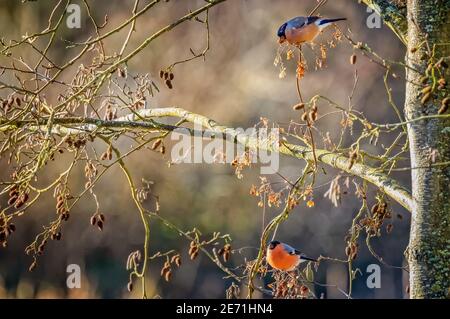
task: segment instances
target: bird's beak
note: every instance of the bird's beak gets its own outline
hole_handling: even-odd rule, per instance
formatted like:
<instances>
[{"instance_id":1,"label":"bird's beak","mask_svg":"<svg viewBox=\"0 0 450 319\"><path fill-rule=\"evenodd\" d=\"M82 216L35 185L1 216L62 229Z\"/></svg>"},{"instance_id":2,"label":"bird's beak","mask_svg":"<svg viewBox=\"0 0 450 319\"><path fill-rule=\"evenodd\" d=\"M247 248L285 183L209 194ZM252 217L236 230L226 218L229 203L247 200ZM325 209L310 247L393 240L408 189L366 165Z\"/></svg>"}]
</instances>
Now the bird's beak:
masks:
<instances>
[{"instance_id":1,"label":"bird's beak","mask_svg":"<svg viewBox=\"0 0 450 319\"><path fill-rule=\"evenodd\" d=\"M280 43L278 44L281 44L285 42L286 40L286 39L283 35L282 37L280 37L278 42Z\"/></svg>"}]
</instances>

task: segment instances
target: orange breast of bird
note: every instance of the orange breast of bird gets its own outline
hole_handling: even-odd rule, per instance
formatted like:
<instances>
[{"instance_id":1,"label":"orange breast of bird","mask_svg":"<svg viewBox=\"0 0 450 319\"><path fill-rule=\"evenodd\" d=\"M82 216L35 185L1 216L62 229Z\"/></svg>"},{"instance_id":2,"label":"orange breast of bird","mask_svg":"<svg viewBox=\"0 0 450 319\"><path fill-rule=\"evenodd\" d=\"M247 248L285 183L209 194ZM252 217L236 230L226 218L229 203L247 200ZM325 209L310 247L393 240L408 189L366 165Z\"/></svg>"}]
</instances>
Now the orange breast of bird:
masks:
<instances>
[{"instance_id":1,"label":"orange breast of bird","mask_svg":"<svg viewBox=\"0 0 450 319\"><path fill-rule=\"evenodd\" d=\"M286 37L287 41L291 44L300 44L306 42L310 42L314 40L320 33L320 29L319 28L316 24L312 23L312 24L296 29L291 29L286 31Z\"/></svg>"},{"instance_id":2,"label":"orange breast of bird","mask_svg":"<svg viewBox=\"0 0 450 319\"><path fill-rule=\"evenodd\" d=\"M289 271L293 270L298 265L300 260L298 255L291 255L286 252L281 245L277 245L274 249L270 250L270 249L267 250L267 254L266 259L270 266L278 270Z\"/></svg>"}]
</instances>

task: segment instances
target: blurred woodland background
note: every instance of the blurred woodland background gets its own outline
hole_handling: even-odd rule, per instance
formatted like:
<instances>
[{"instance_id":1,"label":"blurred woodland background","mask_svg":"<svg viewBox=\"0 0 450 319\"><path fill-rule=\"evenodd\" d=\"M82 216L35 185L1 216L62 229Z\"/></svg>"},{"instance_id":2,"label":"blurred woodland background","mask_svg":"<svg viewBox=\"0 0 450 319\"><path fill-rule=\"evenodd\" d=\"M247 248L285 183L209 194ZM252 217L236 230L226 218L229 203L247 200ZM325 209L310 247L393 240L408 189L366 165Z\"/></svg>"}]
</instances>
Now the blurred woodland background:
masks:
<instances>
[{"instance_id":1,"label":"blurred woodland background","mask_svg":"<svg viewBox=\"0 0 450 319\"><path fill-rule=\"evenodd\" d=\"M205 60L199 59L176 67L173 90L168 90L158 76L160 70L174 62L190 56L189 47L200 53L205 44L205 29L194 21L172 30L137 55L128 65L128 72L150 73L161 90L149 102L150 107L178 106L206 116L231 127L252 127L263 117L279 123L288 123L300 115L291 109L298 99L294 81L296 60L286 61L287 77L279 79L279 68L273 64L278 48L276 31L284 21L298 15L307 15L316 4L316 0L233 0L216 6L210 12L211 48ZM139 289L130 294L127 290L128 274L125 265L129 252L141 249L144 235L141 221L120 168L115 166L95 188L100 204L100 211L108 218L102 232L89 225L89 219L95 211L95 202L85 199L77 204L63 234L64 240L50 243L33 273L27 272L31 259L23 250L41 230L42 224L54 217L54 200L41 201L23 217L7 247L0 250L0 298L91 298L120 298L139 297ZM165 156L143 149L127 159L127 164L136 181L143 179L154 182L153 192L160 197L161 215L187 230L196 227L205 235L218 231L230 234L233 248L251 247L232 254L227 266L240 265L245 258L255 259L263 225L263 210L258 205L258 199L248 194L252 185L259 185L259 166L244 170L242 180L238 179L230 165L183 164L169 166L170 151ZM354 71L358 69L359 79L353 100L354 107L374 122L397 122L397 117L388 105L388 98L383 80L385 70L359 54L356 65L351 65L348 60L355 50L344 38L336 47L328 50L326 67L315 71L315 56L319 53L306 49L309 69L302 81L302 94L308 98L316 94L322 94L346 106L354 84ZM327 168L328 175L320 174L316 185L325 185L315 191L315 206L309 208L302 202L279 229L277 239L294 245L310 256L329 256L346 260L344 238L360 205L352 187L337 208L323 196L336 173ZM148 281L149 296L161 296L165 298L223 298L231 280L223 280L224 273L201 254L192 262L188 256L189 242L154 220L151 224L150 253L174 249L180 251L183 264L168 283L159 274L165 259L151 260ZM339 25L343 31L351 30L353 39L369 44L380 56L401 61L405 48L385 26L380 29L369 29L365 24L370 13L355 1L329 1L319 12L326 17L346 17L348 21ZM54 1L25 2L4 0L0 2L0 36L9 39L20 39L21 35L45 28ZM380 262L372 256L363 243L354 265L361 270L353 286L353 298L404 298L408 275L401 269L381 265L381 289L370 289L366 287L367 265ZM139 21L129 47L134 47L155 31L204 3L200 0L172 0L156 6ZM394 215L401 214L403 219L393 218L393 232L371 241L374 249L389 265L402 266L409 233L409 213L393 202ZM103 33L129 17L134 1L90 1L97 22L109 18ZM60 38L81 42L94 32L82 2L73 1L82 7L82 26L80 30L63 27L57 36L59 45L50 53L56 60L64 58L65 44ZM348 289L347 264L326 261L321 263L316 277L318 281ZM73 263L80 264L83 276L81 289L66 289L66 266ZM294 180L305 164L282 156L280 174ZM46 168L45 173L49 180L66 167L64 154ZM339 133L339 119L327 116L320 125L334 137ZM316 294L329 298L346 298L336 288L315 286ZM391 83L394 100L401 106L404 93L404 80ZM85 180L81 164L71 180L71 189L83 189ZM125 28L108 42L119 49L129 29ZM0 161L0 179L7 179L12 170L3 157ZM395 176L408 188L410 172L406 171ZM265 223L278 212L280 208L266 208ZM333 31L330 27L317 41L324 42L331 39ZM283 181L277 174L268 176L273 183ZM125 150L129 147L125 139L120 146ZM5 207L7 199L2 196L0 205ZM379 145L393 140L380 138Z\"/></svg>"}]
</instances>

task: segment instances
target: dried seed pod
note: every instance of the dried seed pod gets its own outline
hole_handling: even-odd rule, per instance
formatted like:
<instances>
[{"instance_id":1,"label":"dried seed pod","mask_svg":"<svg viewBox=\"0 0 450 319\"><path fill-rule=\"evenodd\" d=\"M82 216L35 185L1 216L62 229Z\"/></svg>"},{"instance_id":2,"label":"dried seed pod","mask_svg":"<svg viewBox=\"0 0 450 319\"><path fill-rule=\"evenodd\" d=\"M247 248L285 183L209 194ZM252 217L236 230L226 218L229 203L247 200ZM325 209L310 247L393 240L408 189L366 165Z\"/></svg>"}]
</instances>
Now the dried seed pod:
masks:
<instances>
[{"instance_id":1,"label":"dried seed pod","mask_svg":"<svg viewBox=\"0 0 450 319\"><path fill-rule=\"evenodd\" d=\"M104 224L102 224L104 223L100 220L97 221L97 226L100 231L104 230L103 229Z\"/></svg>"},{"instance_id":2,"label":"dried seed pod","mask_svg":"<svg viewBox=\"0 0 450 319\"><path fill-rule=\"evenodd\" d=\"M179 255L177 255L175 259L175 263L177 267L180 267L182 262L181 261L181 256Z\"/></svg>"},{"instance_id":3,"label":"dried seed pod","mask_svg":"<svg viewBox=\"0 0 450 319\"><path fill-rule=\"evenodd\" d=\"M132 292L133 288L133 284L130 280L130 282L128 282L127 286L127 290L130 292Z\"/></svg>"},{"instance_id":4,"label":"dried seed pod","mask_svg":"<svg viewBox=\"0 0 450 319\"><path fill-rule=\"evenodd\" d=\"M18 199L15 203L14 207L17 209L21 208L24 204L24 202L20 199Z\"/></svg>"},{"instance_id":5,"label":"dried seed pod","mask_svg":"<svg viewBox=\"0 0 450 319\"><path fill-rule=\"evenodd\" d=\"M67 212L66 212L61 215L62 219L62 220L67 221L68 221L68 220L70 216L71 215Z\"/></svg>"},{"instance_id":6,"label":"dried seed pod","mask_svg":"<svg viewBox=\"0 0 450 319\"><path fill-rule=\"evenodd\" d=\"M305 105L304 103L301 103L297 104L293 106L293 110L300 110L304 109Z\"/></svg>"},{"instance_id":7,"label":"dried seed pod","mask_svg":"<svg viewBox=\"0 0 450 319\"><path fill-rule=\"evenodd\" d=\"M376 204L372 206L371 211L371 212L373 215L377 213L379 209L379 205L377 204Z\"/></svg>"},{"instance_id":8,"label":"dried seed pod","mask_svg":"<svg viewBox=\"0 0 450 319\"><path fill-rule=\"evenodd\" d=\"M164 73L166 73L162 70L161 69L159 74L160 78L163 78L164 77Z\"/></svg>"},{"instance_id":9,"label":"dried seed pod","mask_svg":"<svg viewBox=\"0 0 450 319\"><path fill-rule=\"evenodd\" d=\"M122 78L126 78L126 73L125 69L119 68L118 69L118 76Z\"/></svg>"},{"instance_id":10,"label":"dried seed pod","mask_svg":"<svg viewBox=\"0 0 450 319\"><path fill-rule=\"evenodd\" d=\"M178 255L173 255L170 260L170 263L175 263L176 258L180 256Z\"/></svg>"},{"instance_id":11,"label":"dried seed pod","mask_svg":"<svg viewBox=\"0 0 450 319\"><path fill-rule=\"evenodd\" d=\"M105 222L105 215L101 213L99 214L98 215L99 220L103 222L104 224Z\"/></svg>"},{"instance_id":12,"label":"dried seed pod","mask_svg":"<svg viewBox=\"0 0 450 319\"><path fill-rule=\"evenodd\" d=\"M350 246L349 244L351 254L353 254L357 253L358 249L357 245L354 245L356 244L352 242L351 244L350 242Z\"/></svg>"},{"instance_id":13,"label":"dried seed pod","mask_svg":"<svg viewBox=\"0 0 450 319\"><path fill-rule=\"evenodd\" d=\"M303 296L307 295L309 292L309 288L306 286L302 285L300 288L300 294Z\"/></svg>"},{"instance_id":14,"label":"dried seed pod","mask_svg":"<svg viewBox=\"0 0 450 319\"><path fill-rule=\"evenodd\" d=\"M197 258L198 254L198 250L196 250L191 253L193 254L190 254L190 259L193 260Z\"/></svg>"},{"instance_id":15,"label":"dried seed pod","mask_svg":"<svg viewBox=\"0 0 450 319\"><path fill-rule=\"evenodd\" d=\"M169 282L171 280L172 276L172 274L171 270L170 270L166 272L164 277L166 282Z\"/></svg>"},{"instance_id":16,"label":"dried seed pod","mask_svg":"<svg viewBox=\"0 0 450 319\"><path fill-rule=\"evenodd\" d=\"M16 186L14 186L9 192L9 197L13 197L16 196L16 198L19 194L19 192Z\"/></svg>"},{"instance_id":17,"label":"dried seed pod","mask_svg":"<svg viewBox=\"0 0 450 319\"><path fill-rule=\"evenodd\" d=\"M432 91L432 86L428 86L423 89L421 91L422 94L426 94Z\"/></svg>"},{"instance_id":18,"label":"dried seed pod","mask_svg":"<svg viewBox=\"0 0 450 319\"><path fill-rule=\"evenodd\" d=\"M167 273L166 272L170 269L170 265L171 264L167 265L167 261L162 268L160 272L160 275L163 276Z\"/></svg>"},{"instance_id":19,"label":"dried seed pod","mask_svg":"<svg viewBox=\"0 0 450 319\"><path fill-rule=\"evenodd\" d=\"M154 150L156 150L162 143L162 139L157 139L152 145L151 149Z\"/></svg>"},{"instance_id":20,"label":"dried seed pod","mask_svg":"<svg viewBox=\"0 0 450 319\"><path fill-rule=\"evenodd\" d=\"M391 233L394 227L393 224L388 224L386 227L386 231L389 235Z\"/></svg>"},{"instance_id":21,"label":"dried seed pod","mask_svg":"<svg viewBox=\"0 0 450 319\"><path fill-rule=\"evenodd\" d=\"M36 268L37 264L36 260L35 259L30 266L29 265L28 271L31 272Z\"/></svg>"},{"instance_id":22,"label":"dried seed pod","mask_svg":"<svg viewBox=\"0 0 450 319\"><path fill-rule=\"evenodd\" d=\"M355 65L357 61L357 57L356 54L352 54L350 58L350 63L351 65Z\"/></svg>"},{"instance_id":23,"label":"dried seed pod","mask_svg":"<svg viewBox=\"0 0 450 319\"><path fill-rule=\"evenodd\" d=\"M441 115L447 112L448 109L450 104L450 98L448 97L447 97L442 100L440 109L438 110L438 114Z\"/></svg>"},{"instance_id":24,"label":"dried seed pod","mask_svg":"<svg viewBox=\"0 0 450 319\"><path fill-rule=\"evenodd\" d=\"M65 207L61 207L56 211L58 215L59 214L63 214L67 212L65 211L67 211Z\"/></svg>"},{"instance_id":25,"label":"dried seed pod","mask_svg":"<svg viewBox=\"0 0 450 319\"><path fill-rule=\"evenodd\" d=\"M41 255L42 255L43 252L45 247L45 241L41 243L38 247L38 254Z\"/></svg>"},{"instance_id":26,"label":"dried seed pod","mask_svg":"<svg viewBox=\"0 0 450 319\"><path fill-rule=\"evenodd\" d=\"M225 252L223 254L223 258L224 262L227 262L229 260L230 256L230 251L225 250Z\"/></svg>"},{"instance_id":27,"label":"dried seed pod","mask_svg":"<svg viewBox=\"0 0 450 319\"><path fill-rule=\"evenodd\" d=\"M164 145L162 145L159 150L159 151L161 154L165 154L166 153L166 149Z\"/></svg>"},{"instance_id":28,"label":"dried seed pod","mask_svg":"<svg viewBox=\"0 0 450 319\"><path fill-rule=\"evenodd\" d=\"M60 202L59 200L56 204L56 208L57 210L64 206L64 202L62 199Z\"/></svg>"},{"instance_id":29,"label":"dried seed pod","mask_svg":"<svg viewBox=\"0 0 450 319\"><path fill-rule=\"evenodd\" d=\"M309 113L309 121L313 123L314 122L317 120L317 112L312 111L310 112Z\"/></svg>"},{"instance_id":30,"label":"dried seed pod","mask_svg":"<svg viewBox=\"0 0 450 319\"><path fill-rule=\"evenodd\" d=\"M170 71L169 78L171 81L174 80L174 74L171 72Z\"/></svg>"},{"instance_id":31,"label":"dried seed pod","mask_svg":"<svg viewBox=\"0 0 450 319\"><path fill-rule=\"evenodd\" d=\"M419 49L417 47L414 47L410 49L411 54L412 53L414 53Z\"/></svg>"},{"instance_id":32,"label":"dried seed pod","mask_svg":"<svg viewBox=\"0 0 450 319\"><path fill-rule=\"evenodd\" d=\"M164 79L167 80L169 79L169 74L166 70L166 72L164 72Z\"/></svg>"},{"instance_id":33,"label":"dried seed pod","mask_svg":"<svg viewBox=\"0 0 450 319\"><path fill-rule=\"evenodd\" d=\"M173 89L173 87L172 83L169 79L165 81L166 86L170 89Z\"/></svg>"},{"instance_id":34,"label":"dried seed pod","mask_svg":"<svg viewBox=\"0 0 450 319\"><path fill-rule=\"evenodd\" d=\"M351 249L348 245L345 250L345 252L346 256L350 256L351 252Z\"/></svg>"},{"instance_id":35,"label":"dried seed pod","mask_svg":"<svg viewBox=\"0 0 450 319\"><path fill-rule=\"evenodd\" d=\"M302 121L307 122L308 118L308 113L303 113L301 119Z\"/></svg>"},{"instance_id":36,"label":"dried seed pod","mask_svg":"<svg viewBox=\"0 0 450 319\"><path fill-rule=\"evenodd\" d=\"M10 96L7 101L7 105L11 107L12 106L14 102L14 98L11 96Z\"/></svg>"},{"instance_id":37,"label":"dried seed pod","mask_svg":"<svg viewBox=\"0 0 450 319\"><path fill-rule=\"evenodd\" d=\"M8 206L13 205L16 201L18 198L17 196L12 196L14 197L9 198L8 202Z\"/></svg>"},{"instance_id":38,"label":"dried seed pod","mask_svg":"<svg viewBox=\"0 0 450 319\"><path fill-rule=\"evenodd\" d=\"M164 264L164 268L168 268L166 269L170 268L170 262L168 261L167 260Z\"/></svg>"},{"instance_id":39,"label":"dried seed pod","mask_svg":"<svg viewBox=\"0 0 450 319\"><path fill-rule=\"evenodd\" d=\"M57 240L57 241L61 240L62 235L61 232L56 232L58 233L52 233L51 238L53 240Z\"/></svg>"},{"instance_id":40,"label":"dried seed pod","mask_svg":"<svg viewBox=\"0 0 450 319\"><path fill-rule=\"evenodd\" d=\"M189 253L189 255L193 254L194 252L198 251L198 247L195 245L193 246L191 246L188 253Z\"/></svg>"}]
</instances>

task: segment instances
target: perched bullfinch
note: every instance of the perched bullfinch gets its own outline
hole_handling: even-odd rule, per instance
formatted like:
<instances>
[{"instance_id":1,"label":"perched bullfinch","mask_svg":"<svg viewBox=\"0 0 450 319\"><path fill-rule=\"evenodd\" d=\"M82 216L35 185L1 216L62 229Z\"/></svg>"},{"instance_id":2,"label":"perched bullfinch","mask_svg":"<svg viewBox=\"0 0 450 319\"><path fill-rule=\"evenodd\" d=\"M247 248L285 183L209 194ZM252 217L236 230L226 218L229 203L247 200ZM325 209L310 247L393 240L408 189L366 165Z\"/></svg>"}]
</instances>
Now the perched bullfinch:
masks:
<instances>
[{"instance_id":1,"label":"perched bullfinch","mask_svg":"<svg viewBox=\"0 0 450 319\"><path fill-rule=\"evenodd\" d=\"M278 270L287 271L291 271L295 269L301 262L307 261L311 261L318 262L315 259L309 258L297 250L290 246L284 243L280 243L279 241L271 241L267 249L266 259L270 266Z\"/></svg>"},{"instance_id":2,"label":"perched bullfinch","mask_svg":"<svg viewBox=\"0 0 450 319\"><path fill-rule=\"evenodd\" d=\"M279 38L279 44L283 43L286 41L290 44L295 45L299 45L307 42L311 42L320 34L322 30L329 26L334 22L343 20L347 20L345 18L327 19L316 16L312 16L308 17L297 17L290 20L283 24L279 29L277 34Z\"/></svg>"}]
</instances>

